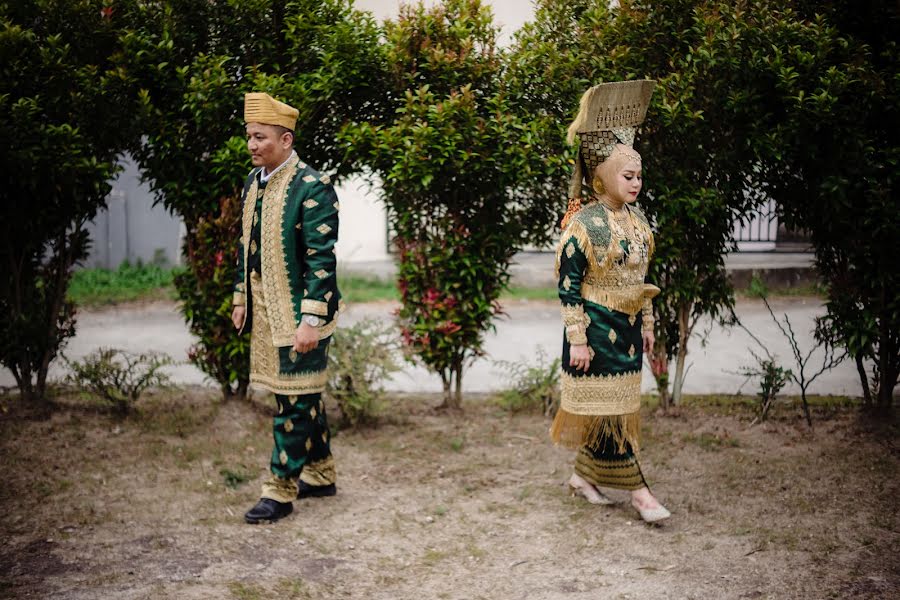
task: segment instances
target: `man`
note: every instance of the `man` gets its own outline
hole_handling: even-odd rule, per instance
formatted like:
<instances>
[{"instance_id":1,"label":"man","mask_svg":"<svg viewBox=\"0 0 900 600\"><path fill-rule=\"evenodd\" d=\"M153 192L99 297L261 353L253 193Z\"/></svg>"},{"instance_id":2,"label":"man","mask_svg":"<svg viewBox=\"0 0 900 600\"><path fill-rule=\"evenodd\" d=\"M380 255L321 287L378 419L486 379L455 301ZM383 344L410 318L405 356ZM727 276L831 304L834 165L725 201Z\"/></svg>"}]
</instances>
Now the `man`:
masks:
<instances>
[{"instance_id":1,"label":"man","mask_svg":"<svg viewBox=\"0 0 900 600\"><path fill-rule=\"evenodd\" d=\"M247 523L273 522L292 513L294 498L330 496L336 494L334 462L330 450L329 433L322 396L327 378L327 351L342 302L337 286L334 247L338 233L338 201L329 179L302 162L292 148L298 111L264 93L250 93L245 95L245 118L248 147L254 167L244 184L242 221L232 318L238 331L251 331L250 381L276 395L277 411L273 425L274 447L271 462L271 477L264 483L260 501L244 515Z\"/></svg>"}]
</instances>

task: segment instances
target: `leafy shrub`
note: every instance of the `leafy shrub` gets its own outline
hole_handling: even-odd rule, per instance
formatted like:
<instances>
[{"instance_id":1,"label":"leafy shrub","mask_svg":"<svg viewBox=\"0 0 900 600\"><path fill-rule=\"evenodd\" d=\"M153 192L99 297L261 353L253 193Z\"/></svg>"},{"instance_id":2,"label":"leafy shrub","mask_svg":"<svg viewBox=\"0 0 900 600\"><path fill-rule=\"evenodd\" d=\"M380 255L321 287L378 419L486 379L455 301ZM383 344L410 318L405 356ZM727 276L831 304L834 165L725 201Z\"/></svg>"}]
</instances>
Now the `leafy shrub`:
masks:
<instances>
[{"instance_id":1,"label":"leafy shrub","mask_svg":"<svg viewBox=\"0 0 900 600\"><path fill-rule=\"evenodd\" d=\"M372 319L365 319L350 327L336 330L331 344L329 356L329 380L326 392L336 400L342 414L344 424L354 427L375 422L383 407L384 393L380 383L401 368L396 357L399 349L393 327Z\"/></svg>"},{"instance_id":2,"label":"leafy shrub","mask_svg":"<svg viewBox=\"0 0 900 600\"><path fill-rule=\"evenodd\" d=\"M241 204L235 196L221 199L219 215L212 218L200 218L196 226L185 238L184 259L188 268L176 275L175 282L181 302L181 311L188 323L191 333L199 339L188 351L189 360L218 383L226 400L235 397L244 399L249 383L249 334L237 335L231 319L234 264L241 224Z\"/></svg>"},{"instance_id":3,"label":"leafy shrub","mask_svg":"<svg viewBox=\"0 0 900 600\"><path fill-rule=\"evenodd\" d=\"M66 379L71 383L75 384L109 403L116 412L122 415L128 414L134 404L145 390L151 387L167 386L170 378L160 369L174 363L170 357L156 353L145 353L137 355L113 348L100 348L80 361L66 361L72 372Z\"/></svg>"},{"instance_id":4,"label":"leafy shrub","mask_svg":"<svg viewBox=\"0 0 900 600\"><path fill-rule=\"evenodd\" d=\"M777 395L793 377L792 371L779 366L774 357L770 355L763 357L750 350L751 354L757 362L757 366L745 366L738 371L749 379L759 377L759 391L757 395L759 402L758 413L756 421L766 421L769 410Z\"/></svg>"},{"instance_id":5,"label":"leafy shrub","mask_svg":"<svg viewBox=\"0 0 900 600\"><path fill-rule=\"evenodd\" d=\"M542 348L537 348L535 363L524 362L495 361L495 365L504 370L511 388L503 392L500 398L501 407L513 413L540 410L546 415L554 416L559 406L560 391L559 387L561 360L557 357L548 362L547 357Z\"/></svg>"}]
</instances>

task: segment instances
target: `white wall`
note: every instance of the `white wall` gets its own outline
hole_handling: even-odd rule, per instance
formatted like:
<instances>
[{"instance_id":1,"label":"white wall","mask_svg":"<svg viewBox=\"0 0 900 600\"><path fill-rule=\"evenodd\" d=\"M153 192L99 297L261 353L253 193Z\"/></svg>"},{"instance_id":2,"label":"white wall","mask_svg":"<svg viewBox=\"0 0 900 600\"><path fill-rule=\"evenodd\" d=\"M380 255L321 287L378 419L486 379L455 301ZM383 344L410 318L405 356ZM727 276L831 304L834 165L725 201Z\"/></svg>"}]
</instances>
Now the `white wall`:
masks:
<instances>
[{"instance_id":1,"label":"white wall","mask_svg":"<svg viewBox=\"0 0 900 600\"><path fill-rule=\"evenodd\" d=\"M372 261L388 260L387 245L387 224L385 210L377 195L377 191L361 178L352 176L336 187L340 205L340 214L339 238L336 247L336 252L339 264L352 265Z\"/></svg>"}]
</instances>

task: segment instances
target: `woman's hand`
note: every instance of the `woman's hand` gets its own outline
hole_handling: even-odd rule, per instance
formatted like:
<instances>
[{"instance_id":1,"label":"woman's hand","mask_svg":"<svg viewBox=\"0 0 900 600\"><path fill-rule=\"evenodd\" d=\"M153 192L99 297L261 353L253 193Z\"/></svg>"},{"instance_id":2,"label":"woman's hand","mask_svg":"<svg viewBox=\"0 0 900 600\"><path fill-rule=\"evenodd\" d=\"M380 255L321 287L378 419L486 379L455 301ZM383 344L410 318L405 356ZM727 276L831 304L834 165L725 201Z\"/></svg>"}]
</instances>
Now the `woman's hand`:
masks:
<instances>
[{"instance_id":1,"label":"woman's hand","mask_svg":"<svg viewBox=\"0 0 900 600\"><path fill-rule=\"evenodd\" d=\"M652 352L655 342L655 338L654 333L652 329L648 330L644 330L642 333L643 343L643 351L648 354Z\"/></svg>"},{"instance_id":2,"label":"woman's hand","mask_svg":"<svg viewBox=\"0 0 900 600\"><path fill-rule=\"evenodd\" d=\"M246 310L245 306L234 306L232 314L232 321L236 329L240 330L244 323L246 315Z\"/></svg>"},{"instance_id":3,"label":"woman's hand","mask_svg":"<svg viewBox=\"0 0 900 600\"><path fill-rule=\"evenodd\" d=\"M588 344L582 344L580 345L572 345L570 348L570 366L577 370L587 371L589 368L591 359Z\"/></svg>"}]
</instances>

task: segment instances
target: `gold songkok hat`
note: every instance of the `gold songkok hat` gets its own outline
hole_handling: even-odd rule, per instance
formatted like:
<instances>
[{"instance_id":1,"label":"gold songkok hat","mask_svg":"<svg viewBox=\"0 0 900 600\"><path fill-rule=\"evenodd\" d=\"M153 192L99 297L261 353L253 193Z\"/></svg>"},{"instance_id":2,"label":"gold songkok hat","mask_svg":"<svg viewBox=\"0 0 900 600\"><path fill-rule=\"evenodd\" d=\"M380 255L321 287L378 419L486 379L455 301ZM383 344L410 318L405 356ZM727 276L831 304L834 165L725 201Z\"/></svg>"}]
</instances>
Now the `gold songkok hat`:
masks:
<instances>
[{"instance_id":1,"label":"gold songkok hat","mask_svg":"<svg viewBox=\"0 0 900 600\"><path fill-rule=\"evenodd\" d=\"M634 80L599 84L587 90L582 96L578 114L568 129L567 142L573 143L577 134L579 141L579 151L569 189L569 199L582 197L582 185L584 176L591 177L596 167L609 157L617 144L633 146L637 127L643 123L656 82L652 80ZM588 169L587 175L582 172L582 164Z\"/></svg>"},{"instance_id":2,"label":"gold songkok hat","mask_svg":"<svg viewBox=\"0 0 900 600\"><path fill-rule=\"evenodd\" d=\"M244 119L246 123L258 123L272 125L279 125L294 132L299 113L297 109L275 99L266 93L245 93L244 112Z\"/></svg>"}]
</instances>

